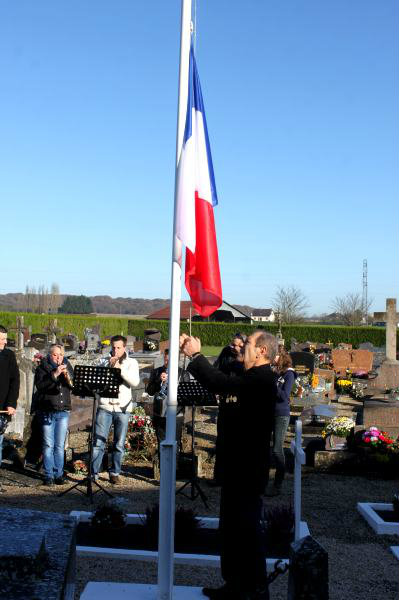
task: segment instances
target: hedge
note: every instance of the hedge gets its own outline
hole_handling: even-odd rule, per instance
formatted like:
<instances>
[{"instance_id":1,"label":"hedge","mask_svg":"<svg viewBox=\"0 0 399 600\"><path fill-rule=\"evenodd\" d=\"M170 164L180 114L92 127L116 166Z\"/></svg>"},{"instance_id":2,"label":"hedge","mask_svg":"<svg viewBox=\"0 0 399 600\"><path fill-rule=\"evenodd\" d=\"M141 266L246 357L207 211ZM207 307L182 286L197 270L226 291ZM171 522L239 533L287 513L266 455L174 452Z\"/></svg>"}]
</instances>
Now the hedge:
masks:
<instances>
[{"instance_id":1,"label":"hedge","mask_svg":"<svg viewBox=\"0 0 399 600\"><path fill-rule=\"evenodd\" d=\"M359 327L329 326L304 324L282 326L282 333L286 343L286 347L290 347L291 338L295 338L299 342L309 341L323 343L331 341L335 347L341 342L350 343L353 347L357 347L364 342L369 342L378 347L385 346L385 328L375 327ZM277 324L261 323L256 324L236 323L192 322L192 334L199 337L204 345L221 346L226 345L237 331L249 334L259 327L274 334L279 330ZM169 322L161 320L129 320L128 333L137 337L142 338L146 329L157 329L161 332L163 341L169 338ZM180 328L181 333L189 333L189 324L182 320Z\"/></svg>"},{"instance_id":2,"label":"hedge","mask_svg":"<svg viewBox=\"0 0 399 600\"><path fill-rule=\"evenodd\" d=\"M103 337L122 333L126 336L128 327L128 319L123 317L101 317L93 315L74 315L56 314L52 315L18 312L0 312L0 324L11 330L9 333L10 337L15 337L15 330L10 329L16 327L16 316L24 316L24 326L32 326L32 333L42 333L47 326L55 319L57 319L57 327L64 329L62 334L73 333L83 340L84 334L84 329L92 327L99 324L101 336Z\"/></svg>"},{"instance_id":3,"label":"hedge","mask_svg":"<svg viewBox=\"0 0 399 600\"><path fill-rule=\"evenodd\" d=\"M49 315L29 313L0 312L0 324L9 329L16 327L16 317L23 314L25 326L32 326L32 333L42 332L56 317L58 327L62 328L65 334L71 332L83 339L85 328L100 324L101 337L124 333L143 339L145 329L157 329L161 331L163 341L169 338L169 322L162 320L129 320L125 317L102 317L91 315ZM329 326L306 324L298 324L282 326L282 334L289 349L291 338L295 338L298 342L310 341L323 343L331 341L335 347L340 342L352 343L353 347L358 347L361 342L370 342L375 346L380 347L385 345L385 328L377 327L357 327ZM249 334L259 327L276 335L278 328L276 324L262 323L252 325L243 323L192 322L192 334L199 337L204 345L215 346L222 346L228 343L237 331ZM182 320L180 329L181 333L189 333L189 323ZM15 334L11 329L9 336L13 338Z\"/></svg>"}]
</instances>

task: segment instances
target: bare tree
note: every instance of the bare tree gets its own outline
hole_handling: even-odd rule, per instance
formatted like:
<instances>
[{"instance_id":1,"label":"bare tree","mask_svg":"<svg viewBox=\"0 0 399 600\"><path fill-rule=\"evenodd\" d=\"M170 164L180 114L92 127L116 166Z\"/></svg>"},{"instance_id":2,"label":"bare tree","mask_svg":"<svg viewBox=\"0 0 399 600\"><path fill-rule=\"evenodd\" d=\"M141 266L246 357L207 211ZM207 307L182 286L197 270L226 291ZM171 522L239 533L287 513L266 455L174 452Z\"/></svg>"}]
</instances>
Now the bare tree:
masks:
<instances>
[{"instance_id":1,"label":"bare tree","mask_svg":"<svg viewBox=\"0 0 399 600\"><path fill-rule=\"evenodd\" d=\"M26 284L25 293L22 300L22 309L27 312L35 312L37 308L37 293L35 288Z\"/></svg>"},{"instance_id":2,"label":"bare tree","mask_svg":"<svg viewBox=\"0 0 399 600\"><path fill-rule=\"evenodd\" d=\"M344 296L335 298L331 305L335 312L339 313L344 324L350 326L358 326L365 322L365 315L367 315L373 300L371 299L367 302L367 306L364 306L362 298L359 293L348 293Z\"/></svg>"},{"instance_id":3,"label":"bare tree","mask_svg":"<svg viewBox=\"0 0 399 600\"><path fill-rule=\"evenodd\" d=\"M52 283L50 292L49 297L49 311L52 313L58 313L58 308L62 305L62 301L60 297L60 289L58 284L56 283Z\"/></svg>"},{"instance_id":4,"label":"bare tree","mask_svg":"<svg viewBox=\"0 0 399 600\"><path fill-rule=\"evenodd\" d=\"M306 310L309 305L307 298L300 289L294 286L288 287L278 287L277 291L273 300L273 308L275 312L280 312L281 322L287 324L302 321L306 315Z\"/></svg>"}]
</instances>

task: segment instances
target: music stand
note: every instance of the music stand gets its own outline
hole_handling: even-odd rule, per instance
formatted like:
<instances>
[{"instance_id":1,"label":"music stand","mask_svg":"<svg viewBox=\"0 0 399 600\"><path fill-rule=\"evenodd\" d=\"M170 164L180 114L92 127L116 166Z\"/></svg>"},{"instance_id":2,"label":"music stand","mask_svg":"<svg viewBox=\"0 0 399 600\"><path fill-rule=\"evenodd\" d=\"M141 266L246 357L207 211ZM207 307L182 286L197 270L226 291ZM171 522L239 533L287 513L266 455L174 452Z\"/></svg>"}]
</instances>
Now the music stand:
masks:
<instances>
[{"instance_id":1,"label":"music stand","mask_svg":"<svg viewBox=\"0 0 399 600\"><path fill-rule=\"evenodd\" d=\"M89 497L92 504L94 494L101 490L110 497L114 496L102 487L98 482L94 480L92 471L93 445L95 437L95 422L98 403L101 397L113 398L117 398L119 394L119 387L122 380L119 369L108 367L81 365L76 365L74 369L73 386L73 394L77 396L88 397L93 397L92 422L91 431L89 439L89 456L88 475L82 480L78 482L66 490L58 494L59 497L74 489ZM99 488L94 493L93 491L93 483ZM81 485L86 485L86 491L79 489Z\"/></svg>"},{"instance_id":2,"label":"music stand","mask_svg":"<svg viewBox=\"0 0 399 600\"><path fill-rule=\"evenodd\" d=\"M191 477L175 494L183 493L182 495L192 500L196 499L199 496L208 510L207 498L200 486L195 463L195 409L199 406L217 406L217 402L215 394L210 392L205 388L196 380L180 381L178 386L177 395L177 402L179 406L188 406L192 408L191 455ZM189 496L184 493L185 488L190 485L192 487Z\"/></svg>"}]
</instances>

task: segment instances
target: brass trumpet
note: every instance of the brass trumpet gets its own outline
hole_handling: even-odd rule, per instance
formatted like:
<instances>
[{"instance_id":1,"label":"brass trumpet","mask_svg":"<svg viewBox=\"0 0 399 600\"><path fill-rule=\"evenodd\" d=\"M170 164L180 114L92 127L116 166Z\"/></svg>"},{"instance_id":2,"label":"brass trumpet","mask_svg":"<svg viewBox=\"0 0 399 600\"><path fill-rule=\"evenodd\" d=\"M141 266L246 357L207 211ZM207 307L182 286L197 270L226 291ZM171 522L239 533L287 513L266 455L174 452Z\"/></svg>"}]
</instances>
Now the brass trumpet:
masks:
<instances>
[{"instance_id":1,"label":"brass trumpet","mask_svg":"<svg viewBox=\"0 0 399 600\"><path fill-rule=\"evenodd\" d=\"M66 369L63 373L64 377L68 385L72 388L73 386L73 380L70 375L67 368Z\"/></svg>"}]
</instances>

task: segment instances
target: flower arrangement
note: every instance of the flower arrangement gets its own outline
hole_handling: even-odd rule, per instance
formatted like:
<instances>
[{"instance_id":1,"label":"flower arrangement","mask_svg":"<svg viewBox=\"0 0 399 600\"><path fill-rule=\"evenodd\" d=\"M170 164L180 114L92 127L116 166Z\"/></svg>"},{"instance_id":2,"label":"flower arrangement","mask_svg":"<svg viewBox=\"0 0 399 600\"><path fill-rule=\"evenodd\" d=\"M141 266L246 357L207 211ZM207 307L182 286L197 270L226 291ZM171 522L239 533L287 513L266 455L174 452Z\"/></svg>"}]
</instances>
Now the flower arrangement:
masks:
<instances>
[{"instance_id":1,"label":"flower arrangement","mask_svg":"<svg viewBox=\"0 0 399 600\"><path fill-rule=\"evenodd\" d=\"M109 501L98 508L93 515L91 521L91 525L96 528L108 531L123 528L126 524L126 515L122 508L116 502Z\"/></svg>"},{"instance_id":2,"label":"flower arrangement","mask_svg":"<svg viewBox=\"0 0 399 600\"><path fill-rule=\"evenodd\" d=\"M340 437L347 437L352 429L355 425L354 420L348 417L335 417L328 423L326 427L322 432L322 437L324 438L328 435L334 435Z\"/></svg>"},{"instance_id":3,"label":"flower arrangement","mask_svg":"<svg viewBox=\"0 0 399 600\"><path fill-rule=\"evenodd\" d=\"M86 475L88 472L88 468L86 462L82 460L74 460L72 464L73 469L75 474Z\"/></svg>"},{"instance_id":4,"label":"flower arrangement","mask_svg":"<svg viewBox=\"0 0 399 600\"><path fill-rule=\"evenodd\" d=\"M311 385L313 389L317 387L319 383L319 376L317 374L313 374L311 378Z\"/></svg>"},{"instance_id":5,"label":"flower arrangement","mask_svg":"<svg viewBox=\"0 0 399 600\"><path fill-rule=\"evenodd\" d=\"M362 434L362 442L369 447L378 450L388 450L390 446L394 445L394 439L390 438L388 434L384 431L380 431L377 427L371 427Z\"/></svg>"},{"instance_id":6,"label":"flower arrangement","mask_svg":"<svg viewBox=\"0 0 399 600\"><path fill-rule=\"evenodd\" d=\"M336 380L336 388L338 393L343 394L349 394L351 389L352 389L352 381L348 379L341 379L343 378Z\"/></svg>"},{"instance_id":7,"label":"flower arrangement","mask_svg":"<svg viewBox=\"0 0 399 600\"><path fill-rule=\"evenodd\" d=\"M143 342L143 350L146 351L155 351L159 349L159 345L157 341L150 338L145 338Z\"/></svg>"},{"instance_id":8,"label":"flower arrangement","mask_svg":"<svg viewBox=\"0 0 399 600\"><path fill-rule=\"evenodd\" d=\"M149 460L153 455L155 451L157 443L156 437L151 418L147 415L142 407L136 407L129 420L128 429L125 445L125 451L129 453L135 460Z\"/></svg>"}]
</instances>

